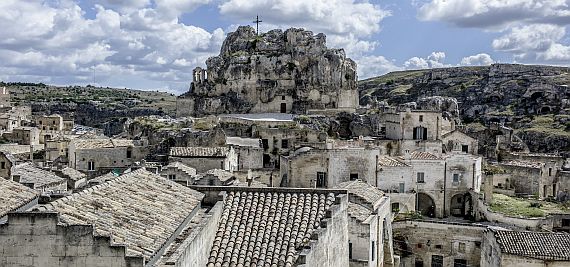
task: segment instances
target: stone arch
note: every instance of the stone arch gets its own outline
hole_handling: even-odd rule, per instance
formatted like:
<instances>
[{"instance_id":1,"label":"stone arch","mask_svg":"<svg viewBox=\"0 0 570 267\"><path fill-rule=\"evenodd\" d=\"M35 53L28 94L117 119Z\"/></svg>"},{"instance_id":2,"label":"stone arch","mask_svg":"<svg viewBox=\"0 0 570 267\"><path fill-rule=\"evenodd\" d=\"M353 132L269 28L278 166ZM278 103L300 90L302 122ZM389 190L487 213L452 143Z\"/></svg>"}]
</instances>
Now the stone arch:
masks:
<instances>
[{"instance_id":1,"label":"stone arch","mask_svg":"<svg viewBox=\"0 0 570 267\"><path fill-rule=\"evenodd\" d=\"M451 199L450 208L450 214L455 217L458 217L469 218L473 216L473 203L471 195L469 192L465 192L467 193L462 193L454 195Z\"/></svg>"},{"instance_id":2,"label":"stone arch","mask_svg":"<svg viewBox=\"0 0 570 267\"><path fill-rule=\"evenodd\" d=\"M547 106L545 106L540 109L540 114L547 114L551 112L552 112L551 108Z\"/></svg>"},{"instance_id":3,"label":"stone arch","mask_svg":"<svg viewBox=\"0 0 570 267\"><path fill-rule=\"evenodd\" d=\"M429 195L425 193L417 193L416 209L421 215L433 218L436 216L436 207L434 199Z\"/></svg>"}]
</instances>

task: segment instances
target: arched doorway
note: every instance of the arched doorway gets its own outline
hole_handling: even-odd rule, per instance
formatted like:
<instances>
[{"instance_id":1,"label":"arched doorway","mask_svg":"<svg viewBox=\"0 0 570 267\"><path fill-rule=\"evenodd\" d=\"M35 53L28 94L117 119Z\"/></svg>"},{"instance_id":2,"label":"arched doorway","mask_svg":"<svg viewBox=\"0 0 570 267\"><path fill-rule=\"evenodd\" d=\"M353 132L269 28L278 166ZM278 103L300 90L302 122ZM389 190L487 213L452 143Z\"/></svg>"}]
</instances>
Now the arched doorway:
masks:
<instances>
[{"instance_id":1,"label":"arched doorway","mask_svg":"<svg viewBox=\"0 0 570 267\"><path fill-rule=\"evenodd\" d=\"M432 197L431 197L427 194L423 193L419 193L418 192L417 197L416 209L421 215L433 218L435 217L435 212L436 208L435 203Z\"/></svg>"},{"instance_id":2,"label":"arched doorway","mask_svg":"<svg viewBox=\"0 0 570 267\"><path fill-rule=\"evenodd\" d=\"M472 217L473 215L473 206L471 194L468 192L460 194L458 194L454 195L451 200L450 207L450 212L452 216L458 217L462 217L468 219Z\"/></svg>"}]
</instances>

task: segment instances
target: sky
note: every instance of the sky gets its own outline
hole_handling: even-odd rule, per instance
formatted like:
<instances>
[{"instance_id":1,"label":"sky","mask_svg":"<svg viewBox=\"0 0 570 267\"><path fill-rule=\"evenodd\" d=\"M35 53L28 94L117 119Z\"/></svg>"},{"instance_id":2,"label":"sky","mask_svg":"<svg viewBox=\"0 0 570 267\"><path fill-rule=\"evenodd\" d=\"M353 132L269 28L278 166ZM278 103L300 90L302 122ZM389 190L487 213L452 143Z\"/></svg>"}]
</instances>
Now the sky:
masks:
<instances>
[{"instance_id":1,"label":"sky","mask_svg":"<svg viewBox=\"0 0 570 267\"><path fill-rule=\"evenodd\" d=\"M391 71L460 66L488 65L495 63L570 65L570 0L99 0L0 0L0 64L0 80L10 82L40 82L57 85L92 85L162 91L180 94L188 89L193 67L204 66L207 58L218 54L225 36L241 25L251 25L257 14L261 18L260 31L266 31L276 28L298 27L327 35L327 46L333 48L344 48L348 56L357 62L359 79L377 76Z\"/></svg>"}]
</instances>

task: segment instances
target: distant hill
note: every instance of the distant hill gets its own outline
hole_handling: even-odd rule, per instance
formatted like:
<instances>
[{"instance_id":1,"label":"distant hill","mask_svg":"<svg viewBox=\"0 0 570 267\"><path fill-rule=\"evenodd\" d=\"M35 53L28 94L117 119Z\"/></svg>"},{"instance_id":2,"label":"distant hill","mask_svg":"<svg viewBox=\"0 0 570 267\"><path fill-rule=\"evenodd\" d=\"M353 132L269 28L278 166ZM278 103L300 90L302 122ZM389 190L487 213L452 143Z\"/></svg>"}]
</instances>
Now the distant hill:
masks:
<instances>
[{"instance_id":1,"label":"distant hill","mask_svg":"<svg viewBox=\"0 0 570 267\"><path fill-rule=\"evenodd\" d=\"M495 64L490 66L478 67L461 67L393 72L385 75L360 81L358 85L361 105L367 105L379 101L384 101L392 105L414 102L423 97L440 95L456 98L459 103L460 113L463 121L470 124L496 122L502 122L516 129L519 136L535 151L570 150L570 68L549 66L506 64Z\"/></svg>"}]
</instances>

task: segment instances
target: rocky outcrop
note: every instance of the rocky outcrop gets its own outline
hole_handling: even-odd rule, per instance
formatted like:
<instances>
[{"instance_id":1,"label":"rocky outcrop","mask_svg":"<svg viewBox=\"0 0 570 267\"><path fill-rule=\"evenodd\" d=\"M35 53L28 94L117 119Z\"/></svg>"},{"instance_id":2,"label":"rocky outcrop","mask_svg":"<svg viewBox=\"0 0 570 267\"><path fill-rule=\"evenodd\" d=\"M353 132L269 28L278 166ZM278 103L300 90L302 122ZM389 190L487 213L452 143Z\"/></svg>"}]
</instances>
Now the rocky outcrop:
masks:
<instances>
[{"instance_id":1,"label":"rocky outcrop","mask_svg":"<svg viewBox=\"0 0 570 267\"><path fill-rule=\"evenodd\" d=\"M208 59L206 63L207 69L196 68L193 73L194 79L188 92L180 96L177 101L177 116L201 116L211 114L234 113L251 113L274 112L303 113L309 109L344 108L357 108L358 96L356 88L356 63L345 56L344 50L326 48L326 38L324 34L313 35L312 32L301 29L273 30L258 36L253 28L248 26L241 26L236 31L229 34L223 44L219 55Z\"/></svg>"}]
</instances>

